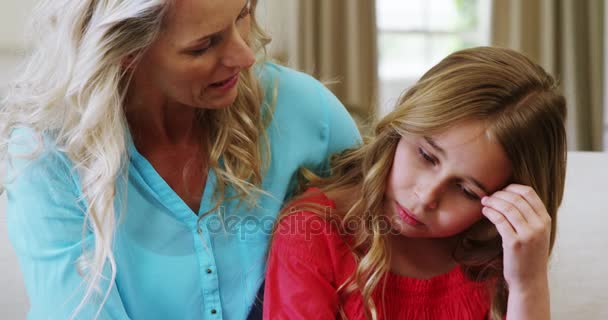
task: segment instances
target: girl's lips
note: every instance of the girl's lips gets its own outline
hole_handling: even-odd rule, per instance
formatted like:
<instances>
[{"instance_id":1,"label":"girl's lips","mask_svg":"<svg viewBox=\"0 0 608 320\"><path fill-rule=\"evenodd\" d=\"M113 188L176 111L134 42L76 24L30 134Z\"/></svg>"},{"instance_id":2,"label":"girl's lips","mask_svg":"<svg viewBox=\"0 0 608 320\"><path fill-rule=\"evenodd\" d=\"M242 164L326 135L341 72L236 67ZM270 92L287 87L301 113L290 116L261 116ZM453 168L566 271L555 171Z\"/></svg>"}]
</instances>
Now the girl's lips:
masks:
<instances>
[{"instance_id":1,"label":"girl's lips","mask_svg":"<svg viewBox=\"0 0 608 320\"><path fill-rule=\"evenodd\" d=\"M406 209L400 206L399 203L395 202L396 207L399 215L405 223L406 223L412 226L424 226L421 222L414 218L413 214Z\"/></svg>"}]
</instances>

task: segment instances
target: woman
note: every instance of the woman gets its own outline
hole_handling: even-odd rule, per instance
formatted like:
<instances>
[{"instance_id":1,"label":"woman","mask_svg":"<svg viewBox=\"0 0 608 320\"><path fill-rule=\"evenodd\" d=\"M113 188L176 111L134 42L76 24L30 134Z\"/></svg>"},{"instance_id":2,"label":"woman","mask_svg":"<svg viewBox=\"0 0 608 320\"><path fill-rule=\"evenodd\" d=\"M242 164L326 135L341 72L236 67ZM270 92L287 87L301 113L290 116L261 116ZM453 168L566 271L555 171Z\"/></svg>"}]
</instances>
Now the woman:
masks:
<instances>
[{"instance_id":1,"label":"woman","mask_svg":"<svg viewBox=\"0 0 608 320\"><path fill-rule=\"evenodd\" d=\"M105 0L44 0L36 17L35 49L2 106L1 156L9 171L3 183L8 195L8 222L10 237L19 257L31 305L29 319L101 318L106 319L244 319L262 282L269 229L281 205L292 191L294 172L302 165L311 166L322 174L327 156L359 142L358 130L340 103L318 82L305 75L256 58L269 40L262 34L252 14L258 1L232 0Z\"/></svg>"}]
</instances>

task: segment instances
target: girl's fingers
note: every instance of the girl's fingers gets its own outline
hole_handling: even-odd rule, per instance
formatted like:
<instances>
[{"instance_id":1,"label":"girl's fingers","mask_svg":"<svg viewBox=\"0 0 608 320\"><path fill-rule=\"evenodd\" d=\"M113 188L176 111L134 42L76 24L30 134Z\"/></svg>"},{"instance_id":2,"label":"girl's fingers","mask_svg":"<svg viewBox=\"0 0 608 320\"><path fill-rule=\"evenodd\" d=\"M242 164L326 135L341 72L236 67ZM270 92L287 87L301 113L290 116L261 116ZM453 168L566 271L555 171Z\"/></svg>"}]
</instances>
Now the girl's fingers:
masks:
<instances>
[{"instance_id":1,"label":"girl's fingers","mask_svg":"<svg viewBox=\"0 0 608 320\"><path fill-rule=\"evenodd\" d=\"M538 226L542 224L542 222L540 218L540 214L536 213L535 210L526 199L521 196L520 194L508 191L498 191L491 196L496 197L505 201L511 206L515 207L519 212L527 223L534 226Z\"/></svg>"},{"instance_id":2,"label":"girl's fingers","mask_svg":"<svg viewBox=\"0 0 608 320\"><path fill-rule=\"evenodd\" d=\"M486 208L490 208L500 213L510 224L516 233L525 233L528 228L528 222L520 211L518 207L511 203L493 195L494 196L489 197L485 197L482 199L482 203Z\"/></svg>"},{"instance_id":3,"label":"girl's fingers","mask_svg":"<svg viewBox=\"0 0 608 320\"><path fill-rule=\"evenodd\" d=\"M508 219L500 212L490 207L484 207L482 210L483 215L495 225L498 231L503 239L512 239L516 236L516 232Z\"/></svg>"},{"instance_id":4,"label":"girl's fingers","mask_svg":"<svg viewBox=\"0 0 608 320\"><path fill-rule=\"evenodd\" d=\"M542 218L548 215L545 205L539 197L535 190L528 186L516 184L512 184L508 186L503 190L515 193L521 196L533 209L536 214Z\"/></svg>"}]
</instances>

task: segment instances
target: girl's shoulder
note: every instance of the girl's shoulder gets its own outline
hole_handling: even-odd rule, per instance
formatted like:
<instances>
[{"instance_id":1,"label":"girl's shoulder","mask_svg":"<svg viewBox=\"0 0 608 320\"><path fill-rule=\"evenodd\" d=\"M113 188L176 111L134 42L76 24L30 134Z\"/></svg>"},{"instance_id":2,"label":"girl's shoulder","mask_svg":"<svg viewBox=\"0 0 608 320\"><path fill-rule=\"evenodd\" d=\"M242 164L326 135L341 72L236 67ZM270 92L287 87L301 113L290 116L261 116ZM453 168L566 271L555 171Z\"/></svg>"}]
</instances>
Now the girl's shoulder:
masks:
<instances>
[{"instance_id":1,"label":"girl's shoulder","mask_svg":"<svg viewBox=\"0 0 608 320\"><path fill-rule=\"evenodd\" d=\"M292 232L285 233L289 236L297 236L301 233L306 233L312 231L321 235L330 235L337 232L337 228L336 221L331 217L332 210L335 210L335 203L324 194L320 189L314 188L309 188L300 196L290 203L283 211L284 213L277 223L277 227L275 233L275 238L284 233L280 232L289 230Z\"/></svg>"},{"instance_id":2,"label":"girl's shoulder","mask_svg":"<svg viewBox=\"0 0 608 320\"><path fill-rule=\"evenodd\" d=\"M295 253L301 256L322 256L329 257L337 255L341 255L343 251L347 249L339 227L339 221L331 217L331 211L336 209L334 202L318 189L311 188L287 207L288 213L283 215L278 222L274 232L272 245L273 249L279 248L289 248L288 251L299 251Z\"/></svg>"}]
</instances>

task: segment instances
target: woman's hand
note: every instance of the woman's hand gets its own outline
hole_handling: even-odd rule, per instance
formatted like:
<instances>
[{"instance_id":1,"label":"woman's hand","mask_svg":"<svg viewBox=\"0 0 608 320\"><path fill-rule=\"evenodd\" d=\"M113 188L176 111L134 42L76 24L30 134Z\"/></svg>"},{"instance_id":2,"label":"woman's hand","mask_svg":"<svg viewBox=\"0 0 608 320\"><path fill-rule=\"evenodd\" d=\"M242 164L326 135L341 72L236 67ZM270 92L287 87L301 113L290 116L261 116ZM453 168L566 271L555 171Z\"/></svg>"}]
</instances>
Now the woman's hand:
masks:
<instances>
[{"instance_id":1,"label":"woman's hand","mask_svg":"<svg viewBox=\"0 0 608 320\"><path fill-rule=\"evenodd\" d=\"M551 219L543 203L532 188L522 185L513 184L482 199L482 212L496 227L502 238L504 272L504 276L509 288L508 317L515 319L549 319L548 263L551 229Z\"/></svg>"}]
</instances>

